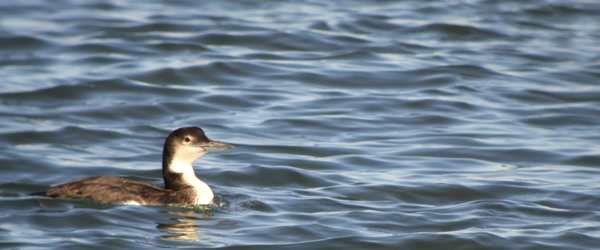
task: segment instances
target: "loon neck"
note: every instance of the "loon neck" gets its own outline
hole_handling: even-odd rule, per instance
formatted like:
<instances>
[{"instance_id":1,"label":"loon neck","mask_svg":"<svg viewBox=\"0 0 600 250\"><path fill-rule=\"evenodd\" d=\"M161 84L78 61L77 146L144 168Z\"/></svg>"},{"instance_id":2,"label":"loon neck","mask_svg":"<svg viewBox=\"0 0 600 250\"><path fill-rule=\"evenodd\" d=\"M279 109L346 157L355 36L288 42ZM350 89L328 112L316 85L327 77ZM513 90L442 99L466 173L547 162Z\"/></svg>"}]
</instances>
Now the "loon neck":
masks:
<instances>
[{"instance_id":1,"label":"loon neck","mask_svg":"<svg viewBox=\"0 0 600 250\"><path fill-rule=\"evenodd\" d=\"M183 188L189 186L193 186L197 181L201 181L196 177L192 165L188 163L170 162L163 166L163 177L165 184L165 189L178 189Z\"/></svg>"},{"instance_id":2,"label":"loon neck","mask_svg":"<svg viewBox=\"0 0 600 250\"><path fill-rule=\"evenodd\" d=\"M195 186L199 182L201 182L195 175L192 164L197 157L190 159L186 157L187 159L182 160L183 157L179 156L174 148L173 144L167 141L164 148L163 152L162 167L163 177L165 185L165 189L178 189L190 186Z\"/></svg>"},{"instance_id":3,"label":"loon neck","mask_svg":"<svg viewBox=\"0 0 600 250\"><path fill-rule=\"evenodd\" d=\"M166 168L166 172L163 165L163 176L165 184L165 189L173 190L175 191L183 189L193 188L195 196L191 199L195 200L194 204L207 204L212 203L214 195L210 187L205 183L196 177L192 165L188 163L184 163L172 162Z\"/></svg>"}]
</instances>

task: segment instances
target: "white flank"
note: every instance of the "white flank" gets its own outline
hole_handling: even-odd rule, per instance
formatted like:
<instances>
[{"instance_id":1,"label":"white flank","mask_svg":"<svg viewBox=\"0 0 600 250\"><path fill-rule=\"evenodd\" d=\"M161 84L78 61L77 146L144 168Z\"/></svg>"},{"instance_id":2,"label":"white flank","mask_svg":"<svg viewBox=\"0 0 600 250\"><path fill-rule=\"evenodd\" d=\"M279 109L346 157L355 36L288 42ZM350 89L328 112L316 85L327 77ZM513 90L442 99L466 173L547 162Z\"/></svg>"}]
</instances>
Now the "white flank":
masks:
<instances>
[{"instance_id":1,"label":"white flank","mask_svg":"<svg viewBox=\"0 0 600 250\"><path fill-rule=\"evenodd\" d=\"M137 202L132 200L127 200L129 201L125 201L121 204L126 205L141 205L141 204Z\"/></svg>"}]
</instances>

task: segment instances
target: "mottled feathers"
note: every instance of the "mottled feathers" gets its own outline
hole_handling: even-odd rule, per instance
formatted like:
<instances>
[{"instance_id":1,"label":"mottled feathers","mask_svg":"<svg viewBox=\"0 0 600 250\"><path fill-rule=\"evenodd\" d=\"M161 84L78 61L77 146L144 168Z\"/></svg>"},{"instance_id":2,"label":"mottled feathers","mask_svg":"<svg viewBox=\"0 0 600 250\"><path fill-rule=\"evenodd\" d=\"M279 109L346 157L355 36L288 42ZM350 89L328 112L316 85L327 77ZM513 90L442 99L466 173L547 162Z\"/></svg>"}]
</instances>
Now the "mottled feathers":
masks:
<instances>
[{"instance_id":1,"label":"mottled feathers","mask_svg":"<svg viewBox=\"0 0 600 250\"><path fill-rule=\"evenodd\" d=\"M165 189L159 187L145 182L117 177L94 177L74 181L57 186L46 191L43 195L56 198L81 199L92 199L108 203L121 204L130 204L151 205L177 203L178 204L194 204L194 200L189 198L195 197L195 191L192 186L182 187L173 190Z\"/></svg>"}]
</instances>

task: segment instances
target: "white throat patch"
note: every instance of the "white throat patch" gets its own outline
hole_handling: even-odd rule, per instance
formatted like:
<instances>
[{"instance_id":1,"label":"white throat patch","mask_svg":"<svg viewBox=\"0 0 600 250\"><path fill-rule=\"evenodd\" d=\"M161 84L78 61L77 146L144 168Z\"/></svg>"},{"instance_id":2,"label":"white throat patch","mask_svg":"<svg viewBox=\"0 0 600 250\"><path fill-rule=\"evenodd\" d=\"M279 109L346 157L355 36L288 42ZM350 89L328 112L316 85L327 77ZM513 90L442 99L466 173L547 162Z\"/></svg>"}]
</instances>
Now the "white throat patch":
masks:
<instances>
[{"instance_id":1,"label":"white throat patch","mask_svg":"<svg viewBox=\"0 0 600 250\"><path fill-rule=\"evenodd\" d=\"M194 187L196 194L196 199L195 204L208 204L212 203L214 195L211 189L208 185L197 178L191 164L178 162L172 162L170 166L170 171L173 173L177 173L182 174L182 181Z\"/></svg>"},{"instance_id":2,"label":"white throat patch","mask_svg":"<svg viewBox=\"0 0 600 250\"><path fill-rule=\"evenodd\" d=\"M188 163L176 162L172 162L169 168L172 173L190 174L190 172L193 176L194 172L193 167L192 165Z\"/></svg>"}]
</instances>

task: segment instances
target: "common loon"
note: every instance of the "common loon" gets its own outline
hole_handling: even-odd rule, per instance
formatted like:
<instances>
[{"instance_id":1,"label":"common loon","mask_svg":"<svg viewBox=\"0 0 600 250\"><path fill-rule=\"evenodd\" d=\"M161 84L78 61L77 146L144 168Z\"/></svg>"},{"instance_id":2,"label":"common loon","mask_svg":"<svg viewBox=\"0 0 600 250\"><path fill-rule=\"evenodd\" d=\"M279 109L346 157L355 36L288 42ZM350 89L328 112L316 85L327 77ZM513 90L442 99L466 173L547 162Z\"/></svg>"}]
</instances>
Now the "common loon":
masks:
<instances>
[{"instance_id":1,"label":"common loon","mask_svg":"<svg viewBox=\"0 0 600 250\"><path fill-rule=\"evenodd\" d=\"M202 129L195 127L184 127L173 131L166 139L163 150L162 169L165 187L163 188L145 182L117 177L95 177L77 180L60 185L45 191L33 194L57 198L80 199L91 199L107 203L134 205L177 204L212 204L214 195L212 191L208 185L197 178L192 167L192 163L201 156L209 152L216 152L230 149L234 147L226 143L214 141L207 138Z\"/></svg>"}]
</instances>

